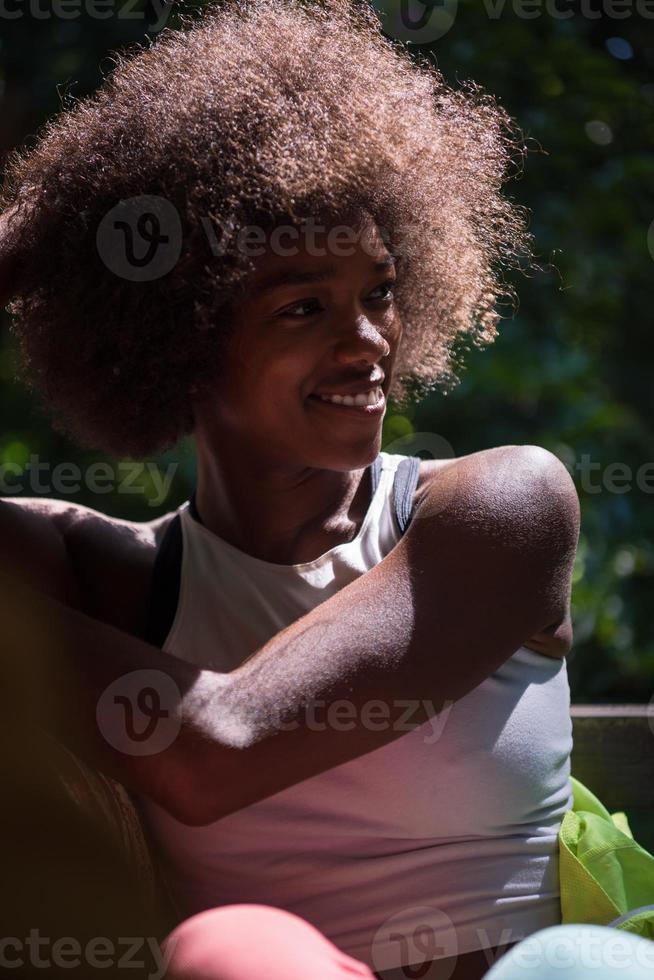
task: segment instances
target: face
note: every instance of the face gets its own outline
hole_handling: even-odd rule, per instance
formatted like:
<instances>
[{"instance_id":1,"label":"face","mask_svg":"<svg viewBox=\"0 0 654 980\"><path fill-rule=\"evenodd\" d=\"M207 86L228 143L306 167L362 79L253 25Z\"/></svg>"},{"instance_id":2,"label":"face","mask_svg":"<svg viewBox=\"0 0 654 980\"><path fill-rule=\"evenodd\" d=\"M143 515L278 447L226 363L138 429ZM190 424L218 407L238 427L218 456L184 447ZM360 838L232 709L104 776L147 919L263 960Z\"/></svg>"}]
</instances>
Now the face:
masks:
<instances>
[{"instance_id":1,"label":"face","mask_svg":"<svg viewBox=\"0 0 654 980\"><path fill-rule=\"evenodd\" d=\"M387 395L403 327L393 296L397 270L375 225L362 223L351 229L350 239L335 239L336 229L281 238L274 247L272 235L248 280L238 308L226 360L226 369L215 394L196 407L196 421L211 426L219 442L235 451L253 453L273 463L348 471L368 465L379 452ZM368 406L337 404L319 395L354 391L373 392Z\"/></svg>"}]
</instances>

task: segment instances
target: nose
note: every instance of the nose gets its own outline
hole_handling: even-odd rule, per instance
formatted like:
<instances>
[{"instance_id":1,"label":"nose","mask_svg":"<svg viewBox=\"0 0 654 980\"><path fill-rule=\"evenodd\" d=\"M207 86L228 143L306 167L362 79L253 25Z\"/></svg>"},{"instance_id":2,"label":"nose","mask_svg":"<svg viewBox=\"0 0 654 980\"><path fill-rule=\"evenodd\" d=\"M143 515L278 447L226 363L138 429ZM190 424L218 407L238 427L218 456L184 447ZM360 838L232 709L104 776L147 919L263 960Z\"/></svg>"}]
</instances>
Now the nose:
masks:
<instances>
[{"instance_id":1,"label":"nose","mask_svg":"<svg viewBox=\"0 0 654 980\"><path fill-rule=\"evenodd\" d=\"M335 357L341 364L366 363L375 363L391 353L391 345L379 328L366 317L361 316L349 326L345 326L340 333L335 349Z\"/></svg>"}]
</instances>

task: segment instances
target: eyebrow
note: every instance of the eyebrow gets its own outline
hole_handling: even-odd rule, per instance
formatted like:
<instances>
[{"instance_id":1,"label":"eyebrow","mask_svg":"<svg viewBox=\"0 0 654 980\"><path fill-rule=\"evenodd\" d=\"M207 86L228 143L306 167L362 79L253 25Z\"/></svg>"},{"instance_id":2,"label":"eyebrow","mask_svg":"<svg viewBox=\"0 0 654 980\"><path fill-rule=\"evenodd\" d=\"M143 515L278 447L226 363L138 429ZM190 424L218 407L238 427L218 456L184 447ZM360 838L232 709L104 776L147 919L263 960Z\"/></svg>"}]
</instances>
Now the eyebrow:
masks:
<instances>
[{"instance_id":1,"label":"eyebrow","mask_svg":"<svg viewBox=\"0 0 654 980\"><path fill-rule=\"evenodd\" d=\"M259 297L283 286L308 284L322 282L334 277L337 271L333 264L329 264L321 269L312 271L304 271L289 269L262 277L252 289L251 295ZM376 274L396 267L396 259L392 255L387 258L373 264L372 269Z\"/></svg>"}]
</instances>

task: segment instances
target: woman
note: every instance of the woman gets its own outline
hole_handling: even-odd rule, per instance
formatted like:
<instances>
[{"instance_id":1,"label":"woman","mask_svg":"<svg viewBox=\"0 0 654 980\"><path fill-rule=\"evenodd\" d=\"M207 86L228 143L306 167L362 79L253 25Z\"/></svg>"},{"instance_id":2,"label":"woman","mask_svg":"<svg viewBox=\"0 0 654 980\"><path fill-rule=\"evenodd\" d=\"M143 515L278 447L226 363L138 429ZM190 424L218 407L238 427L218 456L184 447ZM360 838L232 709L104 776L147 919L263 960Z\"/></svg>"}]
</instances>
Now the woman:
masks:
<instances>
[{"instance_id":1,"label":"woman","mask_svg":"<svg viewBox=\"0 0 654 980\"><path fill-rule=\"evenodd\" d=\"M183 923L169 940L171 976L274 976L371 975L481 976L504 949L560 921L555 835L569 804L569 695L563 659L571 644L569 591L580 518L575 490L562 464L538 447L507 446L448 461L422 461L379 452L385 404L455 380L454 341L490 342L495 335L501 270L529 249L523 216L499 191L517 144L504 111L473 86L451 91L436 71L384 39L368 5L261 0L215 7L184 32L165 32L150 49L124 56L99 93L49 124L35 148L11 159L4 185L4 269L26 378L44 398L58 426L86 446L143 457L194 433L198 459L197 491L184 507L148 524L133 524L60 501L4 500L0 509L6 608L44 690L59 691L47 725L83 756L133 789L165 857ZM146 692L162 710L149 750L136 752L124 720ZM39 644L39 614L47 618L57 658Z\"/></svg>"}]
</instances>

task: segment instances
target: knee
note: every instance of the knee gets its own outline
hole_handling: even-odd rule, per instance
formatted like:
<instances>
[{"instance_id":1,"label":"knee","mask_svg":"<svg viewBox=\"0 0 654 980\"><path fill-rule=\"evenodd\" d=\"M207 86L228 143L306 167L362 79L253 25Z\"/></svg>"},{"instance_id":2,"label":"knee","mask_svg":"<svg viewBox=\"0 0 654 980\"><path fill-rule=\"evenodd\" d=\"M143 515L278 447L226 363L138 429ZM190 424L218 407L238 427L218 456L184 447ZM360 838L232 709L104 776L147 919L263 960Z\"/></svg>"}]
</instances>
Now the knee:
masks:
<instances>
[{"instance_id":1,"label":"knee","mask_svg":"<svg viewBox=\"0 0 654 980\"><path fill-rule=\"evenodd\" d=\"M567 924L539 930L520 942L501 958L486 976L485 980L548 980L617 980L621 978L632 980L647 980L654 975L654 943L619 929L589 924Z\"/></svg>"},{"instance_id":2,"label":"knee","mask_svg":"<svg viewBox=\"0 0 654 980\"><path fill-rule=\"evenodd\" d=\"M315 928L299 917L283 910L258 905L235 905L208 910L185 920L166 939L162 945L167 980L261 980L264 976L268 980L340 980L345 977L372 978L372 974L366 966L341 952Z\"/></svg>"}]
</instances>

